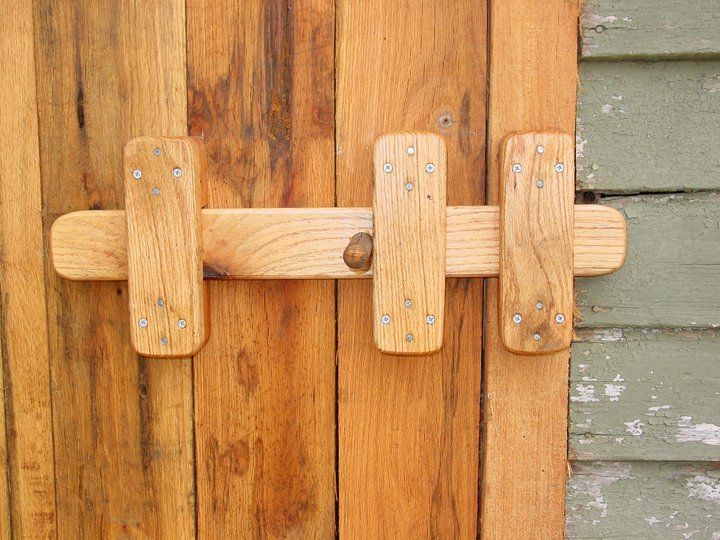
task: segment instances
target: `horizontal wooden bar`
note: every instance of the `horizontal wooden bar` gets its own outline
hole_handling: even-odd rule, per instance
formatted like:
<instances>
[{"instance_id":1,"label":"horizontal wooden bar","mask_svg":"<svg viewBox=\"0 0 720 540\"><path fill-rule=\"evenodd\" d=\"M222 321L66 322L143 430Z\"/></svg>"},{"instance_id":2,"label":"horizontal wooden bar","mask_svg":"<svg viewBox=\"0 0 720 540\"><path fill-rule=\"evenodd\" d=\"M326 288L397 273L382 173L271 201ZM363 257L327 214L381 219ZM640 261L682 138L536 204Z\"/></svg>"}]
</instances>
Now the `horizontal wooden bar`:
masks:
<instances>
[{"instance_id":1,"label":"horizontal wooden bar","mask_svg":"<svg viewBox=\"0 0 720 540\"><path fill-rule=\"evenodd\" d=\"M335 208L206 209L202 210L204 279L348 279L371 278L373 269L362 271L350 269L343 260L343 252L353 235L359 232L373 233L371 208ZM127 239L124 210L101 210L76 212L60 216L53 225L51 233L52 260L56 271L67 279L81 281L127 281ZM494 277L498 275L499 257L499 207L483 206L456 206L447 208L446 273L447 277ZM626 248L626 228L624 216L616 209L597 205L576 205L575 210L574 247L574 276L594 276L612 273L623 264Z\"/></svg>"}]
</instances>

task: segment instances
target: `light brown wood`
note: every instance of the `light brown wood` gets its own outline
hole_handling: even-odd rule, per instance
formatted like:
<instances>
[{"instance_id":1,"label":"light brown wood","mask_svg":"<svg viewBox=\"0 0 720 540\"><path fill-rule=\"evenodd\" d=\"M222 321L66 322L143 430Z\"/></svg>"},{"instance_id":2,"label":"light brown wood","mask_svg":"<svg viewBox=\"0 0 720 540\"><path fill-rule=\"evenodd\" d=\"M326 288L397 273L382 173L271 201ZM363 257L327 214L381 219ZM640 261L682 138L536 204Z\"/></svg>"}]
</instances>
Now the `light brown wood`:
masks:
<instances>
[{"instance_id":1,"label":"light brown wood","mask_svg":"<svg viewBox=\"0 0 720 540\"><path fill-rule=\"evenodd\" d=\"M54 429L58 538L194 538L195 532L191 359L138 359L129 341L127 287L120 283L69 283L53 273L47 245L46 270ZM173 137L187 134L185 0L157 2L115 2L39 0L34 2L37 79L45 239L50 238L50 225L58 215L76 210L123 208L124 193L122 157L124 144L134 136L159 133Z\"/></svg>"},{"instance_id":2,"label":"light brown wood","mask_svg":"<svg viewBox=\"0 0 720 540\"><path fill-rule=\"evenodd\" d=\"M201 207L203 203L203 177L205 169L205 152L200 141L189 137L181 138L147 137L134 138L125 146L124 167L127 235L128 285L131 338L135 350L143 356L179 358L195 355L209 338L209 320L206 316L207 298L203 281L203 268Z\"/></svg>"},{"instance_id":3,"label":"light brown wood","mask_svg":"<svg viewBox=\"0 0 720 540\"><path fill-rule=\"evenodd\" d=\"M502 340L506 349L519 354L533 354L555 352L570 348L574 301L573 287L574 201L574 141L570 135L553 133L528 133L511 135L505 141L500 162L500 232L499 317Z\"/></svg>"},{"instance_id":4,"label":"light brown wood","mask_svg":"<svg viewBox=\"0 0 720 540\"><path fill-rule=\"evenodd\" d=\"M357 232L373 233L372 212L371 208L285 208L241 209L206 209L202 210L205 279L359 279L372 277L372 268L362 272L348 268L342 257L348 242ZM103 280L120 281L127 279L127 240L124 211L83 211L60 216L52 226L52 260L56 271L67 279L83 281ZM446 276L451 277L491 277L499 274L499 207L448 206L447 214ZM626 228L624 216L615 209L597 205L576 205L575 209L574 272L575 276L596 276L611 273L623 264L626 248Z\"/></svg>"},{"instance_id":5,"label":"light brown wood","mask_svg":"<svg viewBox=\"0 0 720 540\"><path fill-rule=\"evenodd\" d=\"M565 481L567 469L568 352L540 355L531 359L508 352L503 346L499 330L497 279L487 283L484 370L485 382L481 527L481 536L486 539L505 538L562 538L564 533ZM578 4L576 0L503 0L491 2L489 16L491 21L488 126L488 204L498 204L500 170L499 161L502 141L512 133L532 131L574 132L575 120L577 68L577 32Z\"/></svg>"},{"instance_id":6,"label":"light brown wood","mask_svg":"<svg viewBox=\"0 0 720 540\"><path fill-rule=\"evenodd\" d=\"M373 215L374 229L373 322L375 344L380 351L387 354L421 355L437 352L442 346L445 295L446 201L446 149L442 137L429 133L399 133L380 136L374 146L374 173L375 181Z\"/></svg>"},{"instance_id":7,"label":"light brown wood","mask_svg":"<svg viewBox=\"0 0 720 540\"><path fill-rule=\"evenodd\" d=\"M0 408L0 539L5 540L10 540L12 532L11 526L10 507L10 498L8 478L8 460L6 430L6 424L5 419L6 415L5 398L0 403L2 406ZM5 396L4 378L0 376L0 395Z\"/></svg>"},{"instance_id":8,"label":"light brown wood","mask_svg":"<svg viewBox=\"0 0 720 540\"><path fill-rule=\"evenodd\" d=\"M55 494L46 303L44 282L45 278L41 208L41 188L33 33L33 3L0 0L3 26L0 36L0 57L2 61L0 72L0 181L0 267L2 362L4 417L0 425L0 438L8 440L0 443L0 458L5 457L0 475L0 537L27 538L52 538L55 534Z\"/></svg>"},{"instance_id":9,"label":"light brown wood","mask_svg":"<svg viewBox=\"0 0 720 540\"><path fill-rule=\"evenodd\" d=\"M212 335L195 362L198 533L207 538L333 538L335 527L335 287L333 282L211 282ZM208 202L210 207L332 206L334 202L334 115L333 69L335 16L333 0L268 1L258 0L187 0L188 61L190 126L193 135L203 136L208 155ZM243 234L243 225L238 222L226 237L215 236L217 242L234 242L234 235ZM221 276L225 261L220 259L205 269ZM356 230L346 235L335 253L340 266L343 247ZM281 249L267 256L282 261Z\"/></svg>"},{"instance_id":10,"label":"light brown wood","mask_svg":"<svg viewBox=\"0 0 720 540\"><path fill-rule=\"evenodd\" d=\"M339 537L344 538L475 538L477 520L477 478L480 369L482 280L449 280L446 285L445 330L443 352L421 359L381 355L373 345L371 290L370 282L342 282L338 284L339 468ZM372 144L378 135L400 130L434 131L443 136L447 143L449 204L482 205L483 199L485 108L485 2L465 0L408 1L382 0L369 2L337 1L336 78L337 102L336 112L337 206L368 206L373 198Z\"/></svg>"}]
</instances>

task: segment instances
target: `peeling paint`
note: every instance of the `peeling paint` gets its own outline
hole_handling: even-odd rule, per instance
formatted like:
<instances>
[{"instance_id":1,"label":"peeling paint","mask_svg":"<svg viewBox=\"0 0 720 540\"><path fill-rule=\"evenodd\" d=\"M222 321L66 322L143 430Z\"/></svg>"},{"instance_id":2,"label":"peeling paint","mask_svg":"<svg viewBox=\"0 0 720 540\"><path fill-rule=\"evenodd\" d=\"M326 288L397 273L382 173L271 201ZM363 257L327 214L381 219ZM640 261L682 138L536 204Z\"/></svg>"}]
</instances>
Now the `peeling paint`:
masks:
<instances>
[{"instance_id":1,"label":"peeling paint","mask_svg":"<svg viewBox=\"0 0 720 540\"><path fill-rule=\"evenodd\" d=\"M571 396L570 400L573 402L579 402L583 403L596 402L600 400L595 396L595 386L591 384L589 385L581 384L577 384L576 389L579 395L575 396Z\"/></svg>"},{"instance_id":2,"label":"peeling paint","mask_svg":"<svg viewBox=\"0 0 720 540\"><path fill-rule=\"evenodd\" d=\"M624 385L605 384L605 395L609 397L611 401L618 401L623 392L627 387Z\"/></svg>"},{"instance_id":3,"label":"peeling paint","mask_svg":"<svg viewBox=\"0 0 720 540\"><path fill-rule=\"evenodd\" d=\"M700 442L704 444L715 446L720 446L720 426L708 423L700 423L696 424L692 422L692 416L682 416L678 423L678 431L676 439L679 442Z\"/></svg>"},{"instance_id":4,"label":"peeling paint","mask_svg":"<svg viewBox=\"0 0 720 540\"><path fill-rule=\"evenodd\" d=\"M642 436L644 432L643 428L644 428L645 424L639 419L627 422L624 422L627 432L634 436Z\"/></svg>"},{"instance_id":5,"label":"peeling paint","mask_svg":"<svg viewBox=\"0 0 720 540\"><path fill-rule=\"evenodd\" d=\"M696 475L687 481L686 486L688 489L690 497L695 498L709 502L720 504L720 480L716 478L712 478L706 475Z\"/></svg>"}]
</instances>

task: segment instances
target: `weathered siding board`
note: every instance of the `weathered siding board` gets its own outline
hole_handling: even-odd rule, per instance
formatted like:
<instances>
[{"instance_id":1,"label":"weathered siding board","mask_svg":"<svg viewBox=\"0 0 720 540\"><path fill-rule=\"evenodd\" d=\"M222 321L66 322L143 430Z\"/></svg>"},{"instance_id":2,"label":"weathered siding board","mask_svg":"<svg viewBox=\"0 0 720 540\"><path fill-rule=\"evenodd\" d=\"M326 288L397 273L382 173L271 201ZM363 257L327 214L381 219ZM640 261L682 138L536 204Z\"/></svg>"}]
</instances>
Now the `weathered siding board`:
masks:
<instances>
[{"instance_id":1,"label":"weathered siding board","mask_svg":"<svg viewBox=\"0 0 720 540\"><path fill-rule=\"evenodd\" d=\"M572 460L601 460L720 461L720 330L633 330L609 329L596 331L585 330L579 333L579 341L573 345L570 380L570 449Z\"/></svg>"},{"instance_id":2,"label":"weathered siding board","mask_svg":"<svg viewBox=\"0 0 720 540\"><path fill-rule=\"evenodd\" d=\"M651 0L586 0L583 5L581 22L583 35L582 44L582 55L586 58L653 58L709 56L720 56L720 6L717 0Z\"/></svg>"},{"instance_id":3,"label":"weathered siding board","mask_svg":"<svg viewBox=\"0 0 720 540\"><path fill-rule=\"evenodd\" d=\"M685 463L601 462L573 463L573 472L568 481L568 492L566 508L566 537L570 539L613 538L689 538L720 539L720 464Z\"/></svg>"},{"instance_id":4,"label":"weathered siding board","mask_svg":"<svg viewBox=\"0 0 720 540\"><path fill-rule=\"evenodd\" d=\"M717 151L717 142L720 137L720 61L672 61L665 62L584 62L579 70L581 83L577 114L577 179L582 189L610 192L674 191L720 189L720 162Z\"/></svg>"},{"instance_id":5,"label":"weathered siding board","mask_svg":"<svg viewBox=\"0 0 720 540\"><path fill-rule=\"evenodd\" d=\"M576 280L578 307L583 319L578 324L583 327L631 327L642 328L685 327L710 328L720 326L720 310L718 304L720 285L720 193L703 193L699 194L655 195L609 198L604 201L626 213L628 226L628 250L625 265L617 273L602 277Z\"/></svg>"}]
</instances>

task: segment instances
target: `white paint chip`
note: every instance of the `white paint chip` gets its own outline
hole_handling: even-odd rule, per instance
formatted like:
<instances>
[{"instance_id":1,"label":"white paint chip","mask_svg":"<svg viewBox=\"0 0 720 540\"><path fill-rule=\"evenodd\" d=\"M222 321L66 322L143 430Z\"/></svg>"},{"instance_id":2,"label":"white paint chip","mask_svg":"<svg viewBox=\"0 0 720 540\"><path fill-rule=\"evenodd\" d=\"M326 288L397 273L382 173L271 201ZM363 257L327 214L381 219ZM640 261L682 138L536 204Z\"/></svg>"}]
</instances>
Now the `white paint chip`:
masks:
<instances>
[{"instance_id":1,"label":"white paint chip","mask_svg":"<svg viewBox=\"0 0 720 540\"><path fill-rule=\"evenodd\" d=\"M677 442L698 442L709 445L716 446L720 446L720 426L708 423L693 423L691 416L682 416L678 423L678 431L676 437Z\"/></svg>"},{"instance_id":2,"label":"white paint chip","mask_svg":"<svg viewBox=\"0 0 720 540\"><path fill-rule=\"evenodd\" d=\"M710 477L706 475L696 475L691 479L687 480L686 485L690 497L700 499L709 502L720 503L720 479Z\"/></svg>"},{"instance_id":3,"label":"white paint chip","mask_svg":"<svg viewBox=\"0 0 720 540\"><path fill-rule=\"evenodd\" d=\"M587 385L578 383L576 386L576 390L579 394L575 396L571 396L570 400L573 402L587 403L594 402L598 402L599 400L595 395L595 386L591 384Z\"/></svg>"},{"instance_id":4,"label":"white paint chip","mask_svg":"<svg viewBox=\"0 0 720 540\"><path fill-rule=\"evenodd\" d=\"M627 432L634 436L642 436L644 432L644 423L639 419L635 419L634 421L624 422Z\"/></svg>"}]
</instances>

